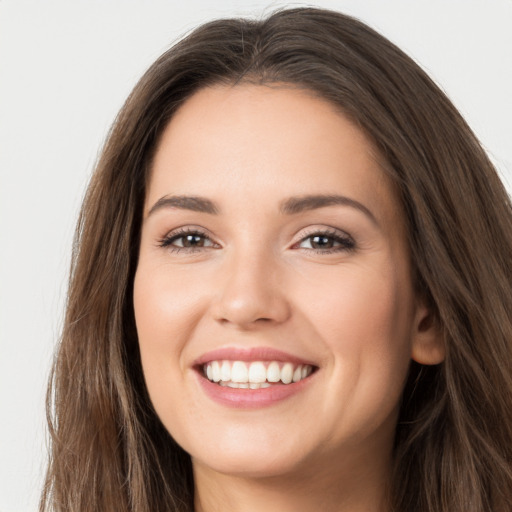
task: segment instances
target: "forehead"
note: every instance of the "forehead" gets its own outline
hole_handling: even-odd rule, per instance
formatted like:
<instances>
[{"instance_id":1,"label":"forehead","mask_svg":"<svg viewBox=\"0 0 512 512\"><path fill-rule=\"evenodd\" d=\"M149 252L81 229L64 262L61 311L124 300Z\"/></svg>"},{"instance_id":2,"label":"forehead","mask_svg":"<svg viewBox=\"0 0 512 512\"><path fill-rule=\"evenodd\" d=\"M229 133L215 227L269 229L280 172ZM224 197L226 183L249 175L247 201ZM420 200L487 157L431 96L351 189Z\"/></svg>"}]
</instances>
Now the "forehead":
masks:
<instances>
[{"instance_id":1,"label":"forehead","mask_svg":"<svg viewBox=\"0 0 512 512\"><path fill-rule=\"evenodd\" d=\"M245 84L234 86L219 85L202 89L186 101L176 113L162 134L154 159L147 199L147 208L165 194L182 194L206 196L214 200L236 202L247 205L250 201L280 201L283 197L310 194L343 194L381 210L384 216L397 215L398 202L390 179L378 164L378 154L363 132L333 105L308 91L283 84L269 86Z\"/></svg>"}]
</instances>

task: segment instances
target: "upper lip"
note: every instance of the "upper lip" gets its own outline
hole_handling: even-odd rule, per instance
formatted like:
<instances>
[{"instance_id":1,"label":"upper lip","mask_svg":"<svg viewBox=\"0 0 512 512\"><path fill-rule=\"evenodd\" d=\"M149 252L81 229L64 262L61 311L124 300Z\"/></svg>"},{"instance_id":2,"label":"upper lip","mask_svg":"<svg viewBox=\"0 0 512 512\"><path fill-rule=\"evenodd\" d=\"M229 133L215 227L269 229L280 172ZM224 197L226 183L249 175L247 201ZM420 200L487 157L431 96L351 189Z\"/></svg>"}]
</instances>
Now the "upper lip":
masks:
<instances>
[{"instance_id":1,"label":"upper lip","mask_svg":"<svg viewBox=\"0 0 512 512\"><path fill-rule=\"evenodd\" d=\"M297 364L316 366L313 362L283 351L268 347L243 348L231 347L226 347L210 351L202 355L193 362L193 366L200 366L212 361L226 360L251 362L256 361L268 361L289 362Z\"/></svg>"}]
</instances>

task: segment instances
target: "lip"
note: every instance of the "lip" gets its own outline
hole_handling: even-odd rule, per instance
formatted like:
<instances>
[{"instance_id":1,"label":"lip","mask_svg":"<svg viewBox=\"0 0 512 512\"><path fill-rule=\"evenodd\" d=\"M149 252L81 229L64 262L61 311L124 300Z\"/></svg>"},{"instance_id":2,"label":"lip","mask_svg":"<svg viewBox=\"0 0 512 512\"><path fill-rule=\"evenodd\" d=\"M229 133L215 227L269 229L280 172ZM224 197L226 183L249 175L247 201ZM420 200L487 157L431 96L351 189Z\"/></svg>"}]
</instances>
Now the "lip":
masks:
<instances>
[{"instance_id":1,"label":"lip","mask_svg":"<svg viewBox=\"0 0 512 512\"><path fill-rule=\"evenodd\" d=\"M275 385L268 388L252 389L239 389L222 386L211 382L198 372L195 372L200 385L208 397L219 404L234 408L260 408L274 405L300 392L310 385L316 374L315 372L306 378L296 383Z\"/></svg>"},{"instance_id":2,"label":"lip","mask_svg":"<svg viewBox=\"0 0 512 512\"><path fill-rule=\"evenodd\" d=\"M250 362L255 361L267 361L290 362L295 364L310 365L317 369L317 365L309 361L285 352L268 347L260 347L251 349L229 348L223 348L208 352L198 358L193 364L198 382L207 396L215 402L228 407L248 409L268 407L279 403L303 391L312 383L318 371L315 371L306 378L297 382L288 384L278 384L267 388L253 389L240 389L221 386L208 380L203 374L202 367L206 363L217 360L225 360Z\"/></svg>"},{"instance_id":3,"label":"lip","mask_svg":"<svg viewBox=\"0 0 512 512\"><path fill-rule=\"evenodd\" d=\"M205 353L193 362L193 366L198 367L215 360L225 360L251 362L254 361L269 361L288 362L305 365L318 366L313 362L309 361L288 353L269 347L241 348L230 347L218 349Z\"/></svg>"}]
</instances>

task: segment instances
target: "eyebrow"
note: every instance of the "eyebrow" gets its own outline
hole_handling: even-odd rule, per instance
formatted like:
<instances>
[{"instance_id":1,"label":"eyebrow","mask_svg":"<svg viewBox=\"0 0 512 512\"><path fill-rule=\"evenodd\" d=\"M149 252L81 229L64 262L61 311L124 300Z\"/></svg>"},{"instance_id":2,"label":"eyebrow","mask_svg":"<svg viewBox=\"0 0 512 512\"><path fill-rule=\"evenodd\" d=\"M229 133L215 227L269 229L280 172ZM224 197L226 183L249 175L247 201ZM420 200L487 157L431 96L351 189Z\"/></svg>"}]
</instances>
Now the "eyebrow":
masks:
<instances>
[{"instance_id":1,"label":"eyebrow","mask_svg":"<svg viewBox=\"0 0 512 512\"><path fill-rule=\"evenodd\" d=\"M218 214L219 211L216 205L210 200L202 197L192 196L185 196L181 195L179 196L165 196L159 199L151 208L148 213L148 216L161 209L166 208L175 208L210 214Z\"/></svg>"},{"instance_id":2,"label":"eyebrow","mask_svg":"<svg viewBox=\"0 0 512 512\"><path fill-rule=\"evenodd\" d=\"M348 206L357 209L367 216L372 222L378 226L377 220L373 213L365 206L361 203L353 199L340 195L305 195L307 196L292 197L282 202L280 207L280 211L285 214L293 215L305 211L317 209L330 206L337 206L335 205Z\"/></svg>"},{"instance_id":3,"label":"eyebrow","mask_svg":"<svg viewBox=\"0 0 512 512\"><path fill-rule=\"evenodd\" d=\"M336 205L347 206L357 209L367 216L372 222L378 226L378 222L372 212L360 202L342 195L322 194L308 195L296 197L291 197L281 202L279 210L283 214L292 215L307 211ZM183 195L175 196L168 195L161 198L152 206L148 213L148 217L160 209L169 208L183 209L187 210L215 215L219 214L219 209L215 203L209 199L197 196L187 196Z\"/></svg>"}]
</instances>

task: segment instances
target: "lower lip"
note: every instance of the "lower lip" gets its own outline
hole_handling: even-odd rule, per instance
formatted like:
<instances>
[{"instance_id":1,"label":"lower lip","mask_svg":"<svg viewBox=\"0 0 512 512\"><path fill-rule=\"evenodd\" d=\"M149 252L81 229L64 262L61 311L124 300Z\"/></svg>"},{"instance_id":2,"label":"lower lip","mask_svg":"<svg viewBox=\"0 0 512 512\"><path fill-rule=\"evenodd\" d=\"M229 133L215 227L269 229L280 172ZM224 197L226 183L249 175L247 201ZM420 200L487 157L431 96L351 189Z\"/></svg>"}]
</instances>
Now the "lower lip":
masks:
<instances>
[{"instance_id":1,"label":"lower lip","mask_svg":"<svg viewBox=\"0 0 512 512\"><path fill-rule=\"evenodd\" d=\"M266 388L254 389L246 389L232 388L214 383L205 378L199 373L197 373L200 384L207 395L214 401L223 405L235 408L260 408L274 405L302 391L309 385L314 374L296 383L284 384L277 384Z\"/></svg>"}]
</instances>

